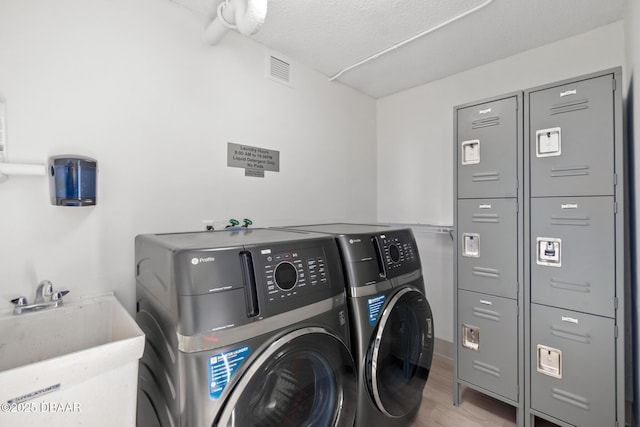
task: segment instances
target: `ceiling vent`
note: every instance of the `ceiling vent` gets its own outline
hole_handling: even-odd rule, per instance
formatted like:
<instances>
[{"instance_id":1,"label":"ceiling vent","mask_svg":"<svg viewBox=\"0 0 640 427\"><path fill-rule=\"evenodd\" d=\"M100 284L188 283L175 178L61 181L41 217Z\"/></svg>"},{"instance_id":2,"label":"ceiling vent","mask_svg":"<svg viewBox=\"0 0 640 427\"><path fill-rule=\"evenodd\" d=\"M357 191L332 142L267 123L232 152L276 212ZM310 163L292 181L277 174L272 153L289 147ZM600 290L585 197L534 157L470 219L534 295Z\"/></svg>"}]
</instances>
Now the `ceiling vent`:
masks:
<instances>
[{"instance_id":1,"label":"ceiling vent","mask_svg":"<svg viewBox=\"0 0 640 427\"><path fill-rule=\"evenodd\" d=\"M291 64L287 61L283 59L277 57L272 54L268 54L268 77L277 82L290 86L292 85L291 80Z\"/></svg>"}]
</instances>

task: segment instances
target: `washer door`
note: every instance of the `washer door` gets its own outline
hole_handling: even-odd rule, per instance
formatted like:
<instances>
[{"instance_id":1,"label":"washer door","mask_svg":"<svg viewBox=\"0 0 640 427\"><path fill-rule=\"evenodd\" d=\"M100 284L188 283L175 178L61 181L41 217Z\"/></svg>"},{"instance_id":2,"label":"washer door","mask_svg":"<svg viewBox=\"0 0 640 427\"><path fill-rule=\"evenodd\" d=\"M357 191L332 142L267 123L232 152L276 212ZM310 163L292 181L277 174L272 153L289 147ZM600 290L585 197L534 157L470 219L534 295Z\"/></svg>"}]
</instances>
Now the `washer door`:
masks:
<instances>
[{"instance_id":1,"label":"washer door","mask_svg":"<svg viewBox=\"0 0 640 427\"><path fill-rule=\"evenodd\" d=\"M357 384L356 372L353 360L347 347L336 336L322 328L310 327L294 331L277 340L260 355L238 382L228 398L218 418L213 423L213 427L249 427L352 426L355 418L355 407Z\"/></svg>"},{"instance_id":2,"label":"washer door","mask_svg":"<svg viewBox=\"0 0 640 427\"><path fill-rule=\"evenodd\" d=\"M428 377L433 353L433 334L432 313L426 297L416 289L407 287L402 289L392 297L383 312L368 350L365 371L368 389L379 410L389 417L402 417L409 414L418 408L422 399L422 393Z\"/></svg>"}]
</instances>

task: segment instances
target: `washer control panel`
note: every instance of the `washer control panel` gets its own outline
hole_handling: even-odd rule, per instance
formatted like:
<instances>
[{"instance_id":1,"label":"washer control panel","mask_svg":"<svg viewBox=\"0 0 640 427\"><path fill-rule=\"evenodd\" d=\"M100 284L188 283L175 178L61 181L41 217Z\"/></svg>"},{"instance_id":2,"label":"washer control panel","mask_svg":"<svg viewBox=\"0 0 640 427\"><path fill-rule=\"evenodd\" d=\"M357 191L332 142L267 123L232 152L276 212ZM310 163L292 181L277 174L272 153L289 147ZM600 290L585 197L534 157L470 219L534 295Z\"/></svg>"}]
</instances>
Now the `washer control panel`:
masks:
<instances>
[{"instance_id":1,"label":"washer control panel","mask_svg":"<svg viewBox=\"0 0 640 427\"><path fill-rule=\"evenodd\" d=\"M385 234L380 235L384 252L384 256L386 265L389 270L400 268L404 262L410 262L415 260L415 252L412 242L403 240L399 235L389 236Z\"/></svg>"},{"instance_id":2,"label":"washer control panel","mask_svg":"<svg viewBox=\"0 0 640 427\"><path fill-rule=\"evenodd\" d=\"M326 263L324 252L321 248L303 248L294 251L278 252L273 253L270 249L262 250L264 281L266 285L267 300L271 302L303 295L328 284L328 279Z\"/></svg>"},{"instance_id":3,"label":"washer control panel","mask_svg":"<svg viewBox=\"0 0 640 427\"><path fill-rule=\"evenodd\" d=\"M374 245L378 246L377 248L379 263L383 264L380 273L388 279L421 268L419 257L415 242L411 233L407 230L397 230L385 233L381 233L376 237Z\"/></svg>"}]
</instances>

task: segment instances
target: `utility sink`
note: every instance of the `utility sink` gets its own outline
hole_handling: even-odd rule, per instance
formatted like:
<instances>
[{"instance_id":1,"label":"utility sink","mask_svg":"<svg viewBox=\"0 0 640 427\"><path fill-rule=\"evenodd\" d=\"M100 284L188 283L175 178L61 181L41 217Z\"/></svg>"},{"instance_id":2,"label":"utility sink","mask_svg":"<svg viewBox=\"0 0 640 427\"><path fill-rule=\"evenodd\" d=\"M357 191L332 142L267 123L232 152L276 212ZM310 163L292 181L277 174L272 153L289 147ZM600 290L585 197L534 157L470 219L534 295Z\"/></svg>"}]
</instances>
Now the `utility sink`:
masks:
<instances>
[{"instance_id":1,"label":"utility sink","mask_svg":"<svg viewBox=\"0 0 640 427\"><path fill-rule=\"evenodd\" d=\"M138 360L142 355L144 347L144 334L133 319L112 294L67 302L62 307L17 315L9 314L0 317L0 413L0 425L57 425L126 426L135 424Z\"/></svg>"}]
</instances>

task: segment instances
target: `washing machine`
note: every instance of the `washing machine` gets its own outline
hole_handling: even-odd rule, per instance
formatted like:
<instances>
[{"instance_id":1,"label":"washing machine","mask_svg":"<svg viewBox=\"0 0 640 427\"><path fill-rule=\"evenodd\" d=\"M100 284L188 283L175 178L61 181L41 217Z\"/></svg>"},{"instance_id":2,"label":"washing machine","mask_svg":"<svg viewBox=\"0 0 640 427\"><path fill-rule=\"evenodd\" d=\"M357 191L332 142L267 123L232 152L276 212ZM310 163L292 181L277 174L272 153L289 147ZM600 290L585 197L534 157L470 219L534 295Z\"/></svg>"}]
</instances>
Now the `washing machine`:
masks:
<instances>
[{"instance_id":1,"label":"washing machine","mask_svg":"<svg viewBox=\"0 0 640 427\"><path fill-rule=\"evenodd\" d=\"M248 427L353 426L356 408L357 384L356 369L349 347L349 330L343 273L335 240L329 236L311 233L262 229L142 235L135 238L137 311L136 320L146 334L146 344L139 371L138 426L201 426Z\"/></svg>"},{"instance_id":2,"label":"washing machine","mask_svg":"<svg viewBox=\"0 0 640 427\"><path fill-rule=\"evenodd\" d=\"M426 297L419 253L411 228L397 228L383 225L347 224L336 223L292 227L291 230L303 230L332 234L338 244L347 281L347 294L350 324L352 329L352 349L358 370L359 390L355 425L359 427L398 427L411 425L421 405L423 390L427 382L432 360L434 340L433 318L430 306Z\"/></svg>"}]
</instances>

